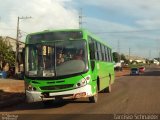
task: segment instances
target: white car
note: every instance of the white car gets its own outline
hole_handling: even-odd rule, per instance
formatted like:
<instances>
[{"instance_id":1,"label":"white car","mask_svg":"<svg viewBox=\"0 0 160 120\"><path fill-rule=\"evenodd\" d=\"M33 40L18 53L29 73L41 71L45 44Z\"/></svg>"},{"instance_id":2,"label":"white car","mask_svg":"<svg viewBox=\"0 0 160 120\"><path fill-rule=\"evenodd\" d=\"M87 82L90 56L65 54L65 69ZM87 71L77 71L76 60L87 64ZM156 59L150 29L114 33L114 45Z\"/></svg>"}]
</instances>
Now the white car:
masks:
<instances>
[{"instance_id":1,"label":"white car","mask_svg":"<svg viewBox=\"0 0 160 120\"><path fill-rule=\"evenodd\" d=\"M120 62L114 64L114 69L118 71L122 71L122 63Z\"/></svg>"}]
</instances>

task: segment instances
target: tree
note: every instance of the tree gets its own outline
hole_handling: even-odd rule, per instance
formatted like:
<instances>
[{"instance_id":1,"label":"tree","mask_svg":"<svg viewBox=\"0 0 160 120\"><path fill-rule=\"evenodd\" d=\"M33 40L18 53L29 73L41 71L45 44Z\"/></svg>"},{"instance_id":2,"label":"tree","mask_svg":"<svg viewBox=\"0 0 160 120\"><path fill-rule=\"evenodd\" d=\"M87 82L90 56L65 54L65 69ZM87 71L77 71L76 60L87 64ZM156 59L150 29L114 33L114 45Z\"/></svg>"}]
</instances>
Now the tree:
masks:
<instances>
[{"instance_id":1,"label":"tree","mask_svg":"<svg viewBox=\"0 0 160 120\"><path fill-rule=\"evenodd\" d=\"M121 60L125 61L123 62L129 64L131 62L127 59L126 58L124 54L121 54Z\"/></svg>"},{"instance_id":2,"label":"tree","mask_svg":"<svg viewBox=\"0 0 160 120\"><path fill-rule=\"evenodd\" d=\"M148 59L146 59L146 63L149 64L152 62Z\"/></svg>"},{"instance_id":3,"label":"tree","mask_svg":"<svg viewBox=\"0 0 160 120\"><path fill-rule=\"evenodd\" d=\"M0 59L1 67L3 67L2 64L9 63L9 65L14 65L15 61L15 57L14 53L12 49L12 46L7 44L6 40L5 42L4 40L1 36L0 38Z\"/></svg>"},{"instance_id":4,"label":"tree","mask_svg":"<svg viewBox=\"0 0 160 120\"><path fill-rule=\"evenodd\" d=\"M121 60L127 61L126 60L126 58L124 54L121 54Z\"/></svg>"},{"instance_id":5,"label":"tree","mask_svg":"<svg viewBox=\"0 0 160 120\"><path fill-rule=\"evenodd\" d=\"M113 59L116 63L119 62L120 58L119 60L120 56L118 52L113 52Z\"/></svg>"}]
</instances>

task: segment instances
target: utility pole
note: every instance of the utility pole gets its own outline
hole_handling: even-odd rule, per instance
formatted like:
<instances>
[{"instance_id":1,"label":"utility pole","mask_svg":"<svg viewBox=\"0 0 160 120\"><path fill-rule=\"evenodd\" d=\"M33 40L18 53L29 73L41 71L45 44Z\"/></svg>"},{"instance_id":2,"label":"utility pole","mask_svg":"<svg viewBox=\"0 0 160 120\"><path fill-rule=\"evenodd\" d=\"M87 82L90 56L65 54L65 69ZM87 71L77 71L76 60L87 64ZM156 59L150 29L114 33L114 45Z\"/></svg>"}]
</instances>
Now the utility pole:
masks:
<instances>
[{"instance_id":1,"label":"utility pole","mask_svg":"<svg viewBox=\"0 0 160 120\"><path fill-rule=\"evenodd\" d=\"M19 25L19 20L22 19L29 19L32 17L19 17L18 15L17 24L17 29L16 42L16 49L15 62L15 74L19 72L19 66L18 59L19 45L19 36L20 32Z\"/></svg>"},{"instance_id":2,"label":"utility pole","mask_svg":"<svg viewBox=\"0 0 160 120\"><path fill-rule=\"evenodd\" d=\"M122 61L121 60L120 47L120 41L118 39L117 49L117 53L119 53L119 55L118 62Z\"/></svg>"},{"instance_id":3,"label":"utility pole","mask_svg":"<svg viewBox=\"0 0 160 120\"><path fill-rule=\"evenodd\" d=\"M151 57L151 50L149 50L149 61Z\"/></svg>"},{"instance_id":4,"label":"utility pole","mask_svg":"<svg viewBox=\"0 0 160 120\"><path fill-rule=\"evenodd\" d=\"M130 60L130 51L131 49L129 47L129 62Z\"/></svg>"},{"instance_id":5,"label":"utility pole","mask_svg":"<svg viewBox=\"0 0 160 120\"><path fill-rule=\"evenodd\" d=\"M82 28L83 22L83 16L84 18L82 9L81 7L79 14L79 28Z\"/></svg>"},{"instance_id":6,"label":"utility pole","mask_svg":"<svg viewBox=\"0 0 160 120\"><path fill-rule=\"evenodd\" d=\"M79 28L82 28L82 18L83 20L82 13L82 9L81 7L79 14Z\"/></svg>"},{"instance_id":7,"label":"utility pole","mask_svg":"<svg viewBox=\"0 0 160 120\"><path fill-rule=\"evenodd\" d=\"M159 51L159 55L158 60L159 62L160 63L160 49ZM160 67L160 65L159 63L159 65Z\"/></svg>"}]
</instances>

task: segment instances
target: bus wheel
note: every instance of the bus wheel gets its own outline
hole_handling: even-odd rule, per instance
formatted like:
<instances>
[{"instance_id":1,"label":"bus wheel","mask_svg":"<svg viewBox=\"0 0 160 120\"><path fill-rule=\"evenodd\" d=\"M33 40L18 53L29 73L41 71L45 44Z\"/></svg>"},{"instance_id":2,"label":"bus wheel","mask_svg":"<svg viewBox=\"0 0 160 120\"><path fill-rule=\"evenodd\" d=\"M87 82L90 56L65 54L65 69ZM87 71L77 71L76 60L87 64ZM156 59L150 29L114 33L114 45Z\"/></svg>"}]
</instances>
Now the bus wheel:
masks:
<instances>
[{"instance_id":1,"label":"bus wheel","mask_svg":"<svg viewBox=\"0 0 160 120\"><path fill-rule=\"evenodd\" d=\"M105 88L102 92L105 93L111 93L111 83L109 83L109 86Z\"/></svg>"},{"instance_id":2,"label":"bus wheel","mask_svg":"<svg viewBox=\"0 0 160 120\"><path fill-rule=\"evenodd\" d=\"M92 103L97 103L98 99L98 89L97 87L96 94L93 96L89 97L89 101Z\"/></svg>"},{"instance_id":3,"label":"bus wheel","mask_svg":"<svg viewBox=\"0 0 160 120\"><path fill-rule=\"evenodd\" d=\"M105 93L111 93L111 82L108 87L104 89Z\"/></svg>"}]
</instances>

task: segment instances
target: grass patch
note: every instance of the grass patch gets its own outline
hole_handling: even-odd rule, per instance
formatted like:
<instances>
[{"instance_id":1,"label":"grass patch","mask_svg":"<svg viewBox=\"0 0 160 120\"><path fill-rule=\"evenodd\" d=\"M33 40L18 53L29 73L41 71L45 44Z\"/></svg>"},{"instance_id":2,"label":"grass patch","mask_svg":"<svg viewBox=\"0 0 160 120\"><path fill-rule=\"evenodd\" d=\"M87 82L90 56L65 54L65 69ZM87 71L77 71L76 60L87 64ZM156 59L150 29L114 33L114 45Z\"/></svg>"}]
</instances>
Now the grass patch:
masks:
<instances>
[{"instance_id":1,"label":"grass patch","mask_svg":"<svg viewBox=\"0 0 160 120\"><path fill-rule=\"evenodd\" d=\"M131 68L138 68L146 65L141 63L139 64L129 64L128 67Z\"/></svg>"}]
</instances>

